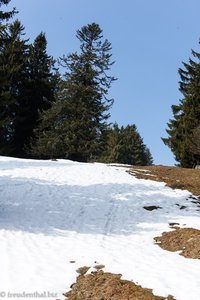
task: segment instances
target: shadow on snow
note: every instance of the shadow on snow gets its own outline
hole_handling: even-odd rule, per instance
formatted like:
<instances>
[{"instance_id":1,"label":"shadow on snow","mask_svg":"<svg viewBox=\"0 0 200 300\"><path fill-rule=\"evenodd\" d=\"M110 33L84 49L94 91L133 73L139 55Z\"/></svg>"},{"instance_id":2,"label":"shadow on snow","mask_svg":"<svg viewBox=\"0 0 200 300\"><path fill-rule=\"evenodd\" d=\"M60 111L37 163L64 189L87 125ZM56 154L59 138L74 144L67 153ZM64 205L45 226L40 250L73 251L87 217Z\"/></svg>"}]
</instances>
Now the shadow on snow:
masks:
<instances>
[{"instance_id":1,"label":"shadow on snow","mask_svg":"<svg viewBox=\"0 0 200 300\"><path fill-rule=\"evenodd\" d=\"M174 191L174 196L166 192L166 187L159 188L155 186L146 186L142 183L130 184L96 184L87 186L69 185L61 185L49 183L41 180L22 178L12 178L9 176L2 176L0 183L0 229L13 230L20 230L35 233L39 233L47 235L64 235L66 231L88 234L119 235L130 235L139 231L152 230L151 226L143 227L137 224L147 223L151 224L155 230L155 223L165 223L174 217L191 214L190 210L180 211L177 205L186 199L182 196L177 196ZM150 212L142 208L148 205L156 205L162 208Z\"/></svg>"}]
</instances>

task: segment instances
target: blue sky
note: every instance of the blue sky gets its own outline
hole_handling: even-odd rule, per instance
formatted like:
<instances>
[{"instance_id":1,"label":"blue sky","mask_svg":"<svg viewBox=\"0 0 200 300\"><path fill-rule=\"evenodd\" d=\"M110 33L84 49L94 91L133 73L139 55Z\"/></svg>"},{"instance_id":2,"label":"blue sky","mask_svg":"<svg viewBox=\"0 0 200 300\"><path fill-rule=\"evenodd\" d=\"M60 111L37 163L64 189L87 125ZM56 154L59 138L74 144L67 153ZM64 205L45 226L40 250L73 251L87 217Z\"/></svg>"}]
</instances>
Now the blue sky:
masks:
<instances>
[{"instance_id":1,"label":"blue sky","mask_svg":"<svg viewBox=\"0 0 200 300\"><path fill-rule=\"evenodd\" d=\"M150 148L155 164L171 165L175 163L172 152L161 142L161 137L166 136L165 130L168 119L172 117L170 105L178 103L182 96L178 90L178 70L181 66L182 61L187 62L191 54L191 49L199 51L199 42L200 33L199 18L200 4L199 0L150 0L56 0L11 0L11 4L17 8L19 12L18 16L25 28L25 32L32 42L41 31L46 33L48 44L48 53L57 58L65 54L78 50L79 44L75 36L76 30L89 23L94 22L98 23L103 30L103 36L111 42L113 58L116 62L112 68L112 74L118 78L114 83L109 94L115 101L111 113L111 122L116 122L120 125L135 124L144 140L145 144Z\"/></svg>"}]
</instances>

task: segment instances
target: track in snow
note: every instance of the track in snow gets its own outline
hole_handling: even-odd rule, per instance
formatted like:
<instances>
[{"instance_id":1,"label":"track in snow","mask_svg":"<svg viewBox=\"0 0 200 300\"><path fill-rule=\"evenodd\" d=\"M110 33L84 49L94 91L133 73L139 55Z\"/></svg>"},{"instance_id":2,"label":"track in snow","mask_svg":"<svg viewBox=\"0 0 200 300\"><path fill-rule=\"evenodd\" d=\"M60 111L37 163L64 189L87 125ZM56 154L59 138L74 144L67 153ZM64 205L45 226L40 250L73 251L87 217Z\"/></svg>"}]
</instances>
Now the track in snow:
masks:
<instances>
[{"instance_id":1,"label":"track in snow","mask_svg":"<svg viewBox=\"0 0 200 300\"><path fill-rule=\"evenodd\" d=\"M150 181L139 180L127 174L124 168L113 167L100 164L83 164L60 160L56 162L46 161L21 160L1 157L0 162L0 277L1 288L8 296L8 292L49 292L53 299L58 298L62 299L62 293L67 290L75 280L76 274L75 270L84 265L93 265L95 261L106 265L106 270L123 274L124 278L138 282L145 287L153 289L154 293L161 295L173 294L177 300L195 300L200 299L199 287L200 283L199 275L200 269L200 261L188 260L175 253L164 251L157 246L153 244L153 237L168 229L168 222L179 222L188 226L199 226L199 218L196 205L187 200L189 193L185 191L172 190L163 184ZM152 212L146 211L142 206L155 205L163 208ZM180 210L177 204L188 206L185 210Z\"/></svg>"}]
</instances>

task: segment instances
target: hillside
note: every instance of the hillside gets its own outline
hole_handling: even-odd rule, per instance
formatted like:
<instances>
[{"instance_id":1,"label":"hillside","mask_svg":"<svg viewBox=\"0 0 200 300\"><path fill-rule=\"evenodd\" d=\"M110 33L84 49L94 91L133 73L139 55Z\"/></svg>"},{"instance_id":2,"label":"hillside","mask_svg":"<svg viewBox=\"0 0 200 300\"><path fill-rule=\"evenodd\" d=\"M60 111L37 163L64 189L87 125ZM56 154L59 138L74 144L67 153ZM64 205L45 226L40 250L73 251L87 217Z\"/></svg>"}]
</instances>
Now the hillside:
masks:
<instances>
[{"instance_id":1,"label":"hillside","mask_svg":"<svg viewBox=\"0 0 200 300\"><path fill-rule=\"evenodd\" d=\"M97 282L99 287L105 283L110 294L108 298L99 291L96 299L139 299L173 299L171 295L178 300L195 300L200 298L199 285L200 260L181 257L178 252L165 251L155 243L154 238L161 236L164 231L172 231L172 223L176 223L181 228L193 228L200 229L198 199L192 197L191 193L186 190L171 189L162 182L140 179L130 175L128 167L112 166L97 163L89 164L79 163L65 160L51 161L23 160L11 158L0 157L0 245L0 268L1 288L7 298L11 296L7 293L18 293L18 299L30 298L30 294L34 294L41 298L64 299L63 293L69 291L72 284L76 282L77 270L80 274L78 284L84 285L86 291L85 279L91 278L88 283ZM90 290L85 298L81 296L81 291L70 299L95 299ZM114 280L108 285L106 279L110 280L112 275ZM86 274L81 267L89 267ZM73 285L73 293L79 287ZM138 286L152 290L141 290ZM126 292L120 288L120 293L118 287L125 287ZM98 274L93 272L99 268ZM137 289L139 294L133 295Z\"/></svg>"},{"instance_id":2,"label":"hillside","mask_svg":"<svg viewBox=\"0 0 200 300\"><path fill-rule=\"evenodd\" d=\"M177 167L169 166L171 167L165 166L151 166L139 167L133 166L135 167L130 168L130 171L134 173L132 174L138 178L147 179L158 181L161 182L165 182L168 186L172 188L183 189L190 191L192 194L200 197L200 169L181 168Z\"/></svg>"}]
</instances>

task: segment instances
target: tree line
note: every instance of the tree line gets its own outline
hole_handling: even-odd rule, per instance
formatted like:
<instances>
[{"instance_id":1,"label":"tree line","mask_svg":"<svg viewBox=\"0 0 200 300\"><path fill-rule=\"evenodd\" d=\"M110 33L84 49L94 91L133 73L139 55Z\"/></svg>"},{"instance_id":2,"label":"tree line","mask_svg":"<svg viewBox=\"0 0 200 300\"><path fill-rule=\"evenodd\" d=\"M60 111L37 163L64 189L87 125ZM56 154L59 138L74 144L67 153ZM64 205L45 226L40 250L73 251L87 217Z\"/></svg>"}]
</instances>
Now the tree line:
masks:
<instances>
[{"instance_id":1,"label":"tree line","mask_svg":"<svg viewBox=\"0 0 200 300\"><path fill-rule=\"evenodd\" d=\"M0 138L0 155L4 155L17 157L46 159L53 158L63 158L86 162L91 161L115 162L139 165L150 165L153 161L150 151L144 143L134 123L121 128L116 124L109 124L110 110L114 100L108 98L108 91L116 78L109 73L113 64L111 50L111 44L108 40L103 38L102 30L98 24L92 23L82 27L76 34L80 44L79 51L64 56L57 61L47 53L47 39L42 31L31 44L25 37L25 29L19 20L11 20L17 12L15 8L10 11L6 11L7 5L12 0L0 0ZM64 74L60 74L58 64L65 70Z\"/></svg>"},{"instance_id":2,"label":"tree line","mask_svg":"<svg viewBox=\"0 0 200 300\"><path fill-rule=\"evenodd\" d=\"M111 50L111 43L103 38L102 30L98 24L94 23L82 27L76 35L80 43L80 50L59 59L59 64L65 71L63 75L60 74L55 59L47 53L47 42L44 32L40 33L31 44L25 37L24 27L19 20L12 21L13 16L17 13L15 8L10 11L1 10L12 0L0 0L0 150L0 155L30 158L66 158L81 161L97 161L125 163L139 165L150 165L153 161L150 151L143 142L135 124L119 127L117 123L109 125L110 109L114 101L108 98L108 91L116 78L110 75L110 69L113 64ZM200 163L200 53L192 51L192 58L179 69L180 80L179 89L183 96L179 103L172 106L173 117L168 121L167 130L168 137L161 139L170 148L180 166L185 167L193 167Z\"/></svg>"}]
</instances>

